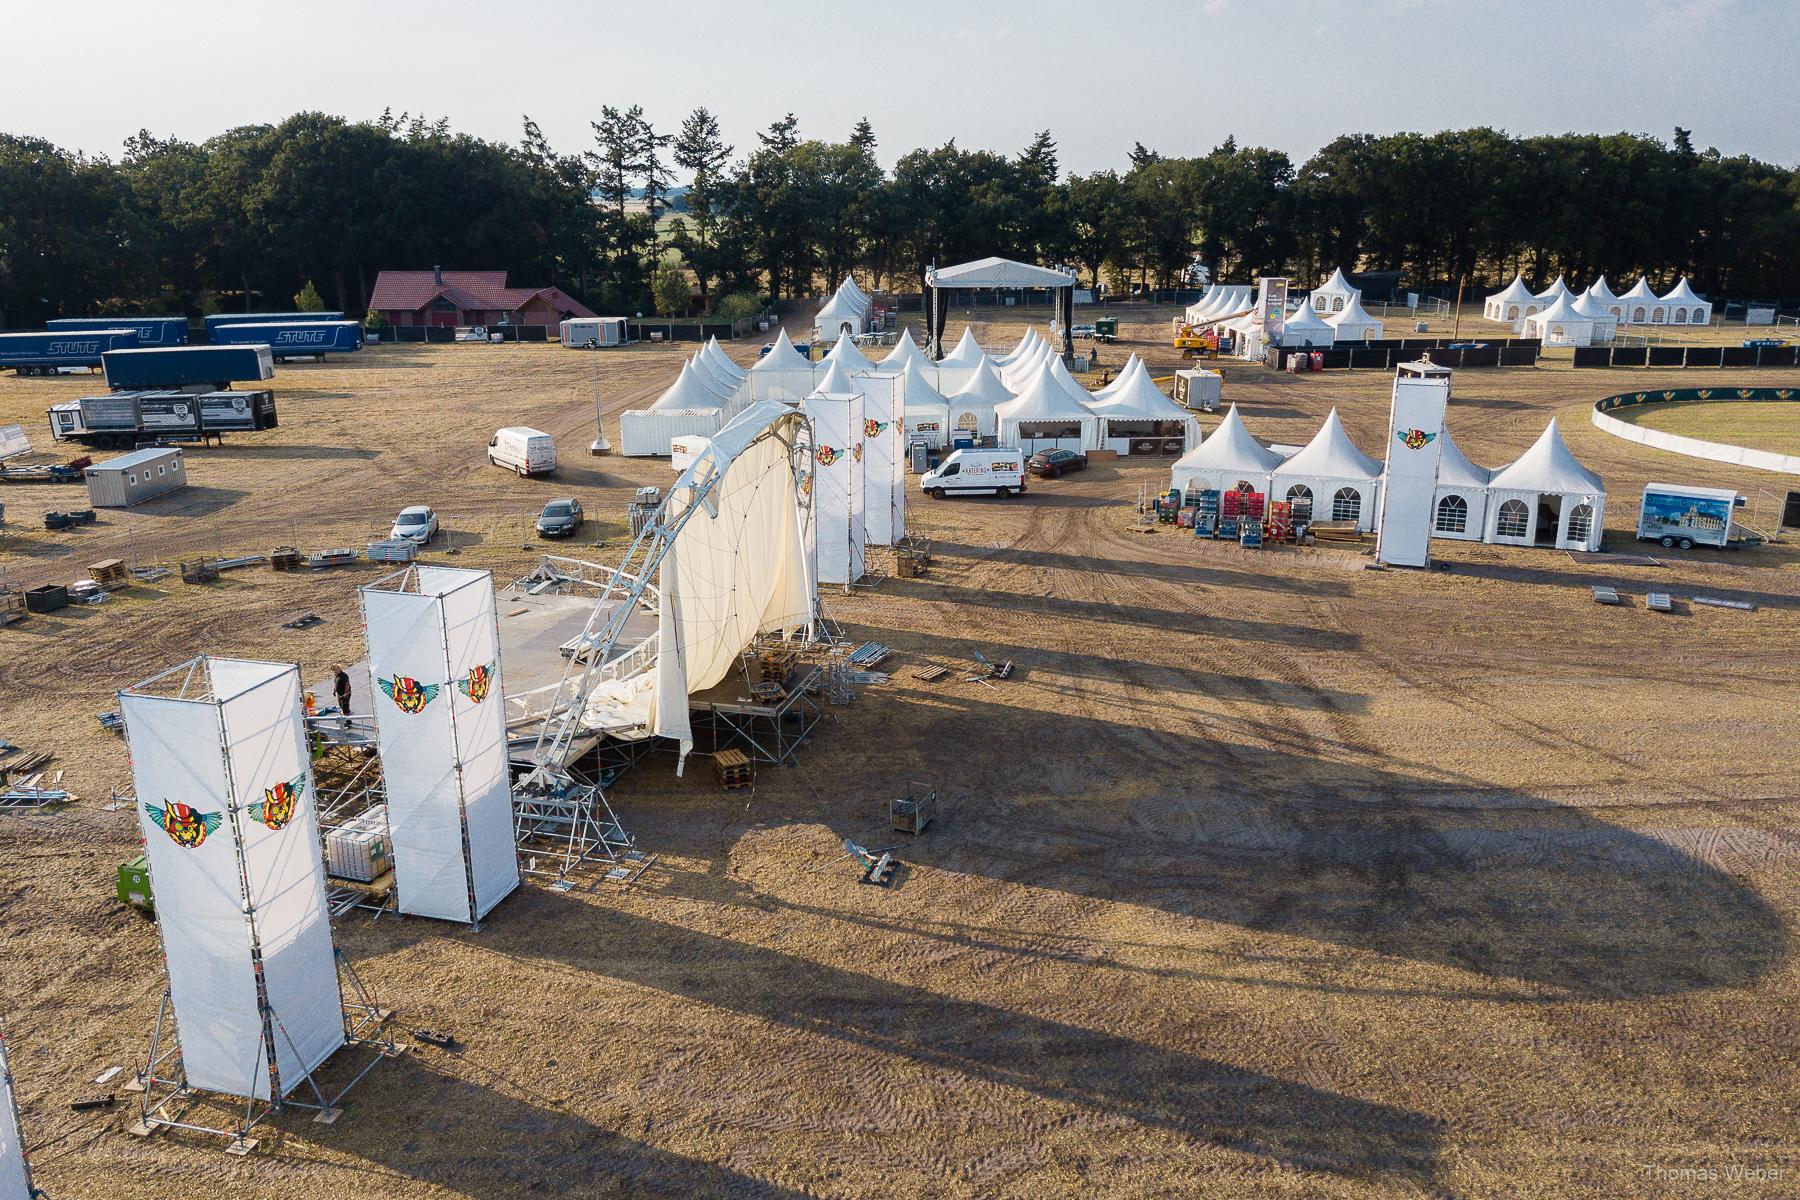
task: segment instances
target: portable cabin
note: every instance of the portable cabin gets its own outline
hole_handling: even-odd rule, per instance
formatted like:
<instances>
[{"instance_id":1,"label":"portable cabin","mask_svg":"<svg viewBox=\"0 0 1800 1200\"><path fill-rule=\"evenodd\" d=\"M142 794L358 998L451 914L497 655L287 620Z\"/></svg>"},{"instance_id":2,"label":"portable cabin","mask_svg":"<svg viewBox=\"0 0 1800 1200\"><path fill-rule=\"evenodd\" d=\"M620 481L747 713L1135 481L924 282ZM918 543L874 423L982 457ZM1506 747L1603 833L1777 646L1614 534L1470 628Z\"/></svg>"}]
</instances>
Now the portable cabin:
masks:
<instances>
[{"instance_id":1,"label":"portable cabin","mask_svg":"<svg viewBox=\"0 0 1800 1200\"><path fill-rule=\"evenodd\" d=\"M175 447L151 447L124 454L85 469L90 504L95 507L125 508L187 485L182 449Z\"/></svg>"}]
</instances>

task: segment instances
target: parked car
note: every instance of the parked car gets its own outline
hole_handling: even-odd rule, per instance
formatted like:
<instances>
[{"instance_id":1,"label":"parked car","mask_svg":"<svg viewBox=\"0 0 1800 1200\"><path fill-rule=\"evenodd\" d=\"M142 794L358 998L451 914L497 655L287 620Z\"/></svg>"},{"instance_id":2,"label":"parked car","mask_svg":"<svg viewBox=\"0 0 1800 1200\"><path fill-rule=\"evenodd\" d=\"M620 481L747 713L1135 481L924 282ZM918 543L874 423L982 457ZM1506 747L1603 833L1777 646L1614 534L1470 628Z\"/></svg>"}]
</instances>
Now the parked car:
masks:
<instances>
[{"instance_id":1,"label":"parked car","mask_svg":"<svg viewBox=\"0 0 1800 1200\"><path fill-rule=\"evenodd\" d=\"M1035 453L1027 460L1026 469L1029 474L1052 478L1059 477L1066 472L1085 469L1088 464L1087 456L1083 453L1064 449L1054 449Z\"/></svg>"},{"instance_id":2,"label":"parked car","mask_svg":"<svg viewBox=\"0 0 1800 1200\"><path fill-rule=\"evenodd\" d=\"M580 528L584 521L583 509L578 499L570 497L550 501L545 506L536 523L536 531L542 537L562 537L571 536Z\"/></svg>"},{"instance_id":3,"label":"parked car","mask_svg":"<svg viewBox=\"0 0 1800 1200\"><path fill-rule=\"evenodd\" d=\"M401 511L391 529L390 538L397 540L407 540L419 545L427 545L439 530L439 517L429 506L419 505L406 508Z\"/></svg>"}]
</instances>

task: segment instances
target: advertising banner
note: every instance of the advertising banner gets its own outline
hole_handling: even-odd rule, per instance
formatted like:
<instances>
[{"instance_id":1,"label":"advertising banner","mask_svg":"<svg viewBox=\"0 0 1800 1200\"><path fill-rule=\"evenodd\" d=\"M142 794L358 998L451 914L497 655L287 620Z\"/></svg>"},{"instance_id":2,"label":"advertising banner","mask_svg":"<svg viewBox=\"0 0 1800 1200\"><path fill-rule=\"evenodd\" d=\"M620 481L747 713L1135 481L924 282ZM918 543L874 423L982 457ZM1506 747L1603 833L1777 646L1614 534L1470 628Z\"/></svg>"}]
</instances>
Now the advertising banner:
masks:
<instances>
[{"instance_id":1,"label":"advertising banner","mask_svg":"<svg viewBox=\"0 0 1800 1200\"><path fill-rule=\"evenodd\" d=\"M1259 279L1260 289L1258 313L1267 346L1280 346L1285 325L1288 300L1288 279L1284 277L1263 277Z\"/></svg>"},{"instance_id":2,"label":"advertising banner","mask_svg":"<svg viewBox=\"0 0 1800 1200\"><path fill-rule=\"evenodd\" d=\"M904 378L899 372L874 372L855 377L864 398L863 423L863 462L866 544L892 546L905 537Z\"/></svg>"},{"instance_id":3,"label":"advertising banner","mask_svg":"<svg viewBox=\"0 0 1800 1200\"><path fill-rule=\"evenodd\" d=\"M816 543L818 583L847 585L861 579L865 573L866 531L863 434L864 411L862 395L815 395L804 401L804 409L813 424L813 485L812 506Z\"/></svg>"},{"instance_id":4,"label":"advertising banner","mask_svg":"<svg viewBox=\"0 0 1800 1200\"><path fill-rule=\"evenodd\" d=\"M1386 464L1381 491L1377 551L1378 561L1395 565L1427 567L1445 415L1450 383L1448 373L1441 376L1421 378L1398 377L1394 384L1386 446Z\"/></svg>"}]
</instances>

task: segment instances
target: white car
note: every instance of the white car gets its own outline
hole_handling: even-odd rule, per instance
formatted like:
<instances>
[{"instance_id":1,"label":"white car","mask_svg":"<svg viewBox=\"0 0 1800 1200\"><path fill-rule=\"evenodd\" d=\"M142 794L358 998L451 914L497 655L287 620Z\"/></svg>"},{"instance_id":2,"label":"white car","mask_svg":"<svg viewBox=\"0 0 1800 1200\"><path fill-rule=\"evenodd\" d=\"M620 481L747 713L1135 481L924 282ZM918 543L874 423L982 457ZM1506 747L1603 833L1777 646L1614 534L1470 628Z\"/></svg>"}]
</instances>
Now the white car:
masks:
<instances>
[{"instance_id":1,"label":"white car","mask_svg":"<svg viewBox=\"0 0 1800 1200\"><path fill-rule=\"evenodd\" d=\"M429 506L419 505L403 509L397 518L390 533L390 539L409 541L419 545L427 545L439 530L439 517Z\"/></svg>"}]
</instances>

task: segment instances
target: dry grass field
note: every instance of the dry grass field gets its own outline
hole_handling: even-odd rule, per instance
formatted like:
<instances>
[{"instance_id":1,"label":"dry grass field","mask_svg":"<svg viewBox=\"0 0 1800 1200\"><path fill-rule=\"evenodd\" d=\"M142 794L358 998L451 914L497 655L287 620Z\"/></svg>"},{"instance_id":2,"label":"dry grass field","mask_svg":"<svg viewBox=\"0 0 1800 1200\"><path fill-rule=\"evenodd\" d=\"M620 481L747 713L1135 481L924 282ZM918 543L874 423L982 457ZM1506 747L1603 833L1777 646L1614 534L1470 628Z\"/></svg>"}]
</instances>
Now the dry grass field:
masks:
<instances>
[{"instance_id":1,"label":"dry grass field","mask_svg":"<svg viewBox=\"0 0 1800 1200\"><path fill-rule=\"evenodd\" d=\"M1785 454L1800 454L1800 403L1772 402L1732 402L1649 405L1622 410L1614 414L1631 423L1675 434Z\"/></svg>"},{"instance_id":2,"label":"dry grass field","mask_svg":"<svg viewBox=\"0 0 1800 1200\"><path fill-rule=\"evenodd\" d=\"M248 1159L184 1134L131 1139L118 1112L69 1110L100 1071L142 1055L162 985L156 929L112 900L113 871L140 840L132 813L103 811L108 789L128 781L124 747L95 722L116 689L200 652L299 661L309 679L361 653L355 590L376 568L293 576L249 568L211 585L138 585L104 604L0 628L0 737L53 752L82 801L46 815L0 817L0 999L40 1184L56 1197L944 1196L1619 1196L1696 1194L1679 1173L1713 1169L1731 1195L1793 1195L1798 1180L1794 924L1800 905L1794 644L1800 633L1800 562L1791 543L1746 553L1660 552L1653 568L1530 550L1438 543L1444 570L1375 571L1353 550L1234 547L1135 527L1140 484L1166 485L1168 463L1119 460L1006 500L918 500L911 519L936 541L933 571L827 599L851 635L896 646L895 666L1010 657L1018 674L996 686L898 675L836 709L791 770L764 770L748 798L654 757L623 778L613 802L658 864L632 887L522 888L475 933L419 919L341 920L336 941L406 1029L451 1030L458 1050L420 1046L369 1075L335 1127L279 1116ZM16 581L69 580L91 561L358 544L408 502L439 507L461 563L511 578L536 560L530 520L546 497L579 494L615 558L631 490L671 478L666 461L589 458L596 370L609 423L671 383L681 351L659 346L592 354L515 346L375 347L350 361L278 369L281 428L190 452L191 488L75 532L43 532L40 511L85 503L79 487L6 488L0 559ZM1574 453L1608 481L1607 548L1632 552L1637 490L1652 477L1739 488L1782 484L1612 439L1587 423L1593 399L1629 386L1686 384L1694 372L1582 371L1552 360L1537 369L1459 373L1449 417L1459 445L1485 466L1508 462L1558 416ZM1390 379L1372 371L1294 377L1227 363L1225 392L1264 440L1302 442L1334 405L1365 450L1383 437ZM883 804L912 778L934 781L947 801L890 891L860 886L840 842L890 845ZM554 480L521 481L484 464L486 437L509 422L556 433L565 465ZM0 419L47 439L43 409L93 382L0 378ZM1161 375L1175 366L1164 310L1129 322L1108 363L1137 348ZM1756 601L1755 613L1692 606L1695 593ZM1010 347L1021 325L981 322L983 341ZM1594 606L1593 583L1618 584L1630 607ZM1644 610L1647 589L1671 591L1674 616ZM304 633L279 627L304 609L326 620Z\"/></svg>"}]
</instances>

